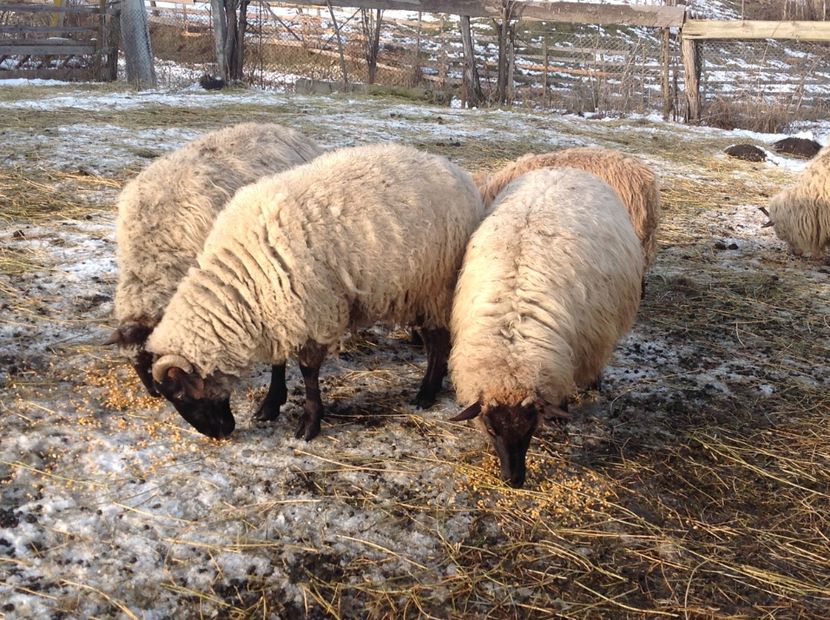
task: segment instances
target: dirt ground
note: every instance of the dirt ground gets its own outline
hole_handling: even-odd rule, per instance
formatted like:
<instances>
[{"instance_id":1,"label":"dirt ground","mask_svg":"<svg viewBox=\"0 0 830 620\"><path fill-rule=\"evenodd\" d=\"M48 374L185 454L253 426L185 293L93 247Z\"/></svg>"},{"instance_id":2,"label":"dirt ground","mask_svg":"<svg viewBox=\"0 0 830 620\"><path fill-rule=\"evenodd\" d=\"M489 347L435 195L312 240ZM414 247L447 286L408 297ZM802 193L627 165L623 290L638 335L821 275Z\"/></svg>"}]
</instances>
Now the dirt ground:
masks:
<instances>
[{"instance_id":1,"label":"dirt ground","mask_svg":"<svg viewBox=\"0 0 830 620\"><path fill-rule=\"evenodd\" d=\"M12 87L0 91L4 151L0 172L0 617L236 618L515 618L825 618L830 607L830 268L824 263L791 257L756 208L797 176L798 163L746 163L723 156L724 147L739 141L770 142L780 136L743 135L646 119L596 120L548 114L421 107L390 99L303 97L245 91L129 93L105 86ZM289 403L275 424L253 424L248 415L265 390L267 369L255 366L233 397L238 428L228 441L212 441L194 432L166 403L151 399L115 352L102 345L112 325L115 197L123 183L154 158L211 129L242 120L282 121L330 147L393 139L443 154L473 170L494 168L521 153L596 143L639 155L660 171L665 209L658 256L634 330L617 348L600 391L583 394L566 428L542 428L530 447L526 488L513 490L498 481L495 456L474 428L446 421L459 410L449 385L434 408L421 412L408 405L426 360L399 332L376 327L356 335L323 368L323 397L329 409L320 437L308 443L292 438L302 396L297 368L289 368Z\"/></svg>"}]
</instances>

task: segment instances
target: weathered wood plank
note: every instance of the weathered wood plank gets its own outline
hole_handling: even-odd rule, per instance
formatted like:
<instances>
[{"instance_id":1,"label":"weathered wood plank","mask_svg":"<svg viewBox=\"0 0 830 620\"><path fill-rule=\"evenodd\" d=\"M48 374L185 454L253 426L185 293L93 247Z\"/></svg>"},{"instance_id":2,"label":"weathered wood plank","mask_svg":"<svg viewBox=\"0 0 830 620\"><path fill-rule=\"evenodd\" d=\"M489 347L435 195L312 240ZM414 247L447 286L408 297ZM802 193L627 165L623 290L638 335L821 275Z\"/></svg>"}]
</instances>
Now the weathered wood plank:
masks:
<instances>
[{"instance_id":1,"label":"weathered wood plank","mask_svg":"<svg viewBox=\"0 0 830 620\"><path fill-rule=\"evenodd\" d=\"M516 3L518 7L517 15L522 19L581 24L603 24L632 25L665 28L683 26L686 14L684 6L651 6L612 4L589 4L574 2L548 2L529 1Z\"/></svg>"},{"instance_id":2,"label":"weathered wood plank","mask_svg":"<svg viewBox=\"0 0 830 620\"><path fill-rule=\"evenodd\" d=\"M46 46L54 48L58 47L84 45L92 45L91 41L83 40L76 40L60 37L52 37L50 38L42 38L4 39L0 39L0 45L5 46L33 46L42 47Z\"/></svg>"},{"instance_id":3,"label":"weathered wood plank","mask_svg":"<svg viewBox=\"0 0 830 620\"><path fill-rule=\"evenodd\" d=\"M767 21L733 20L728 21L716 20L689 20L683 25L682 34L684 38L702 40L725 39L788 39L806 41L830 41L830 22L808 21Z\"/></svg>"},{"instance_id":4,"label":"weathered wood plank","mask_svg":"<svg viewBox=\"0 0 830 620\"><path fill-rule=\"evenodd\" d=\"M54 45L50 46L42 45L6 45L0 44L0 55L20 55L41 56L52 55L56 56L65 55L87 55L96 53L96 47L93 45L85 45L81 44L73 45Z\"/></svg>"},{"instance_id":5,"label":"weathered wood plank","mask_svg":"<svg viewBox=\"0 0 830 620\"><path fill-rule=\"evenodd\" d=\"M665 28L682 26L685 18L685 7L645 6L614 4L588 4L576 2L546 2L517 0L514 4L516 17L527 20L590 24L605 24L634 25ZM500 18L503 8L501 0L330 0L333 6L348 8L361 8L456 14L474 17L489 17ZM327 7L328 0L291 0L290 5Z\"/></svg>"},{"instance_id":6,"label":"weathered wood plank","mask_svg":"<svg viewBox=\"0 0 830 620\"><path fill-rule=\"evenodd\" d=\"M0 34L35 34L66 33L91 34L97 33L98 29L93 27L82 27L78 26L72 27L33 26L28 26L21 25L17 26L0 26ZM0 5L0 10L2 10L2 5Z\"/></svg>"},{"instance_id":7,"label":"weathered wood plank","mask_svg":"<svg viewBox=\"0 0 830 620\"><path fill-rule=\"evenodd\" d=\"M0 12L33 13L60 13L83 14L94 14L102 12L99 7L90 5L84 6L63 6L27 4L7 4L0 4Z\"/></svg>"},{"instance_id":8,"label":"weathered wood plank","mask_svg":"<svg viewBox=\"0 0 830 620\"><path fill-rule=\"evenodd\" d=\"M89 81L93 79L92 70L89 68L64 67L59 69L53 68L0 70L0 80L5 79L48 79L70 81Z\"/></svg>"}]
</instances>

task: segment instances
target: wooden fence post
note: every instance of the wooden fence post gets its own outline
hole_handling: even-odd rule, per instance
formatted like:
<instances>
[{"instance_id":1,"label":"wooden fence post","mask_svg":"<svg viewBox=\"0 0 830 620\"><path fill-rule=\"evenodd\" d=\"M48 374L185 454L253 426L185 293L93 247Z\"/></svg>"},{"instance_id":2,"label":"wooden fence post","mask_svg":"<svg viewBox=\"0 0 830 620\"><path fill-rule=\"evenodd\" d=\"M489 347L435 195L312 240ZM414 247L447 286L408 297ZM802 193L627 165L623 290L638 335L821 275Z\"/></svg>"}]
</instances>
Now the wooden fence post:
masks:
<instances>
[{"instance_id":1,"label":"wooden fence post","mask_svg":"<svg viewBox=\"0 0 830 620\"><path fill-rule=\"evenodd\" d=\"M216 60L217 70L217 76L223 79L227 84L230 80L228 56L226 48L227 30L226 16L222 0L211 0L210 7L214 38L214 52Z\"/></svg>"},{"instance_id":2,"label":"wooden fence post","mask_svg":"<svg viewBox=\"0 0 830 620\"><path fill-rule=\"evenodd\" d=\"M686 119L687 122L698 123L701 118L701 109L700 86L701 64L699 44L696 40L683 37L681 46L684 69L685 94L687 102Z\"/></svg>"},{"instance_id":3,"label":"wooden fence post","mask_svg":"<svg viewBox=\"0 0 830 620\"><path fill-rule=\"evenodd\" d=\"M544 69L543 80L543 104L545 108L550 108L550 103L548 81L549 62L548 39L547 34L545 34L543 40Z\"/></svg>"},{"instance_id":4,"label":"wooden fence post","mask_svg":"<svg viewBox=\"0 0 830 620\"><path fill-rule=\"evenodd\" d=\"M463 97L466 107L471 108L479 106L484 98L480 83L479 76L477 71L474 45L472 37L470 16L460 16L460 27L465 60L463 76Z\"/></svg>"},{"instance_id":5,"label":"wooden fence post","mask_svg":"<svg viewBox=\"0 0 830 620\"><path fill-rule=\"evenodd\" d=\"M662 28L661 62L662 67L661 76L661 90L663 99L662 114L663 120L668 120L671 114L673 105L673 99L671 95L670 70L671 62L671 33L670 28ZM673 5L675 0L667 0L667 5Z\"/></svg>"}]
</instances>

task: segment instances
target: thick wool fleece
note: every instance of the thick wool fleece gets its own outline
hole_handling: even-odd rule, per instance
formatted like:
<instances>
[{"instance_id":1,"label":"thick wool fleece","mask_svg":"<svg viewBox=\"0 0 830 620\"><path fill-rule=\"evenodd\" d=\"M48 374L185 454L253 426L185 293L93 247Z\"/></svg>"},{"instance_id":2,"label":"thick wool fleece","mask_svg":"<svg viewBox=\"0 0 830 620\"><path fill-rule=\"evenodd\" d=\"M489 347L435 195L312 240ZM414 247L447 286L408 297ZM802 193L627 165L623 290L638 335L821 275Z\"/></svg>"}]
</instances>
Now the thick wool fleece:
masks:
<instances>
[{"instance_id":1,"label":"thick wool fleece","mask_svg":"<svg viewBox=\"0 0 830 620\"><path fill-rule=\"evenodd\" d=\"M309 164L263 180L240 191L218 218L196 267L184 278L147 346L155 354L179 354L191 362L204 377L216 370L235 376L254 361L283 362L309 339L330 347L338 343L347 328L380 320L398 324L420 322L429 327L448 326L453 291L466 243L483 216L481 197L470 175L446 159L403 146L389 144L349 148L322 155Z\"/></svg>"},{"instance_id":2,"label":"thick wool fleece","mask_svg":"<svg viewBox=\"0 0 830 620\"><path fill-rule=\"evenodd\" d=\"M594 381L610 356L619 338L632 326L639 304L643 264L641 247L626 210L611 187L593 175L573 169L541 169L521 175L501 192L492 210L469 241L456 291L451 324L453 343L449 369L460 402L467 405L477 402L517 405L531 396L557 405L577 388Z\"/></svg>"},{"instance_id":3,"label":"thick wool fleece","mask_svg":"<svg viewBox=\"0 0 830 620\"><path fill-rule=\"evenodd\" d=\"M769 206L769 214L777 236L788 243L792 249L800 253L809 253L815 258L821 258L824 249L830 242L830 145L823 148L804 171L794 186L780 192L771 199Z\"/></svg>"},{"instance_id":4,"label":"thick wool fleece","mask_svg":"<svg viewBox=\"0 0 830 620\"><path fill-rule=\"evenodd\" d=\"M134 323L151 328L160 320L166 306L189 267L194 265L217 216L238 189L263 177L309 161L322 152L321 148L297 131L275 124L244 123L211 133L157 160L126 185L119 197L116 232L119 275L115 298L115 317L119 324Z\"/></svg>"},{"instance_id":5,"label":"thick wool fleece","mask_svg":"<svg viewBox=\"0 0 830 620\"><path fill-rule=\"evenodd\" d=\"M661 216L661 207L658 183L655 173L644 163L636 158L617 151L599 147L577 147L538 155L528 154L507 165L480 184L485 206L489 208L498 195L512 180L529 171L541 168L573 168L592 173L607 183L616 191L626 208L643 248L646 270L653 264L657 249L657 230Z\"/></svg>"}]
</instances>

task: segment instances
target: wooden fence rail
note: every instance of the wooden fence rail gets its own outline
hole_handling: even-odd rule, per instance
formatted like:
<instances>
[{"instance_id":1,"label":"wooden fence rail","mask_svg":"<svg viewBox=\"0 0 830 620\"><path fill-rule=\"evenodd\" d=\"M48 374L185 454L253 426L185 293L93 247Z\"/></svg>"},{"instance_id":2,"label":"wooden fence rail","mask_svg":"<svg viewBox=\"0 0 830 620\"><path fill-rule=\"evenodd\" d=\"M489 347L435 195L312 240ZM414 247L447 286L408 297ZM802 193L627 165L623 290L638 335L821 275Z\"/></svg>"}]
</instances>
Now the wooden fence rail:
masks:
<instances>
[{"instance_id":1,"label":"wooden fence rail","mask_svg":"<svg viewBox=\"0 0 830 620\"><path fill-rule=\"evenodd\" d=\"M113 81L116 77L118 48L118 5L108 5L105 0L96 4L78 5L27 4L17 3L0 4L0 13L13 16L0 29L0 78L40 78L44 79ZM71 15L80 25L64 25L63 19ZM37 21L48 20L48 16L60 16L48 26Z\"/></svg>"}]
</instances>

